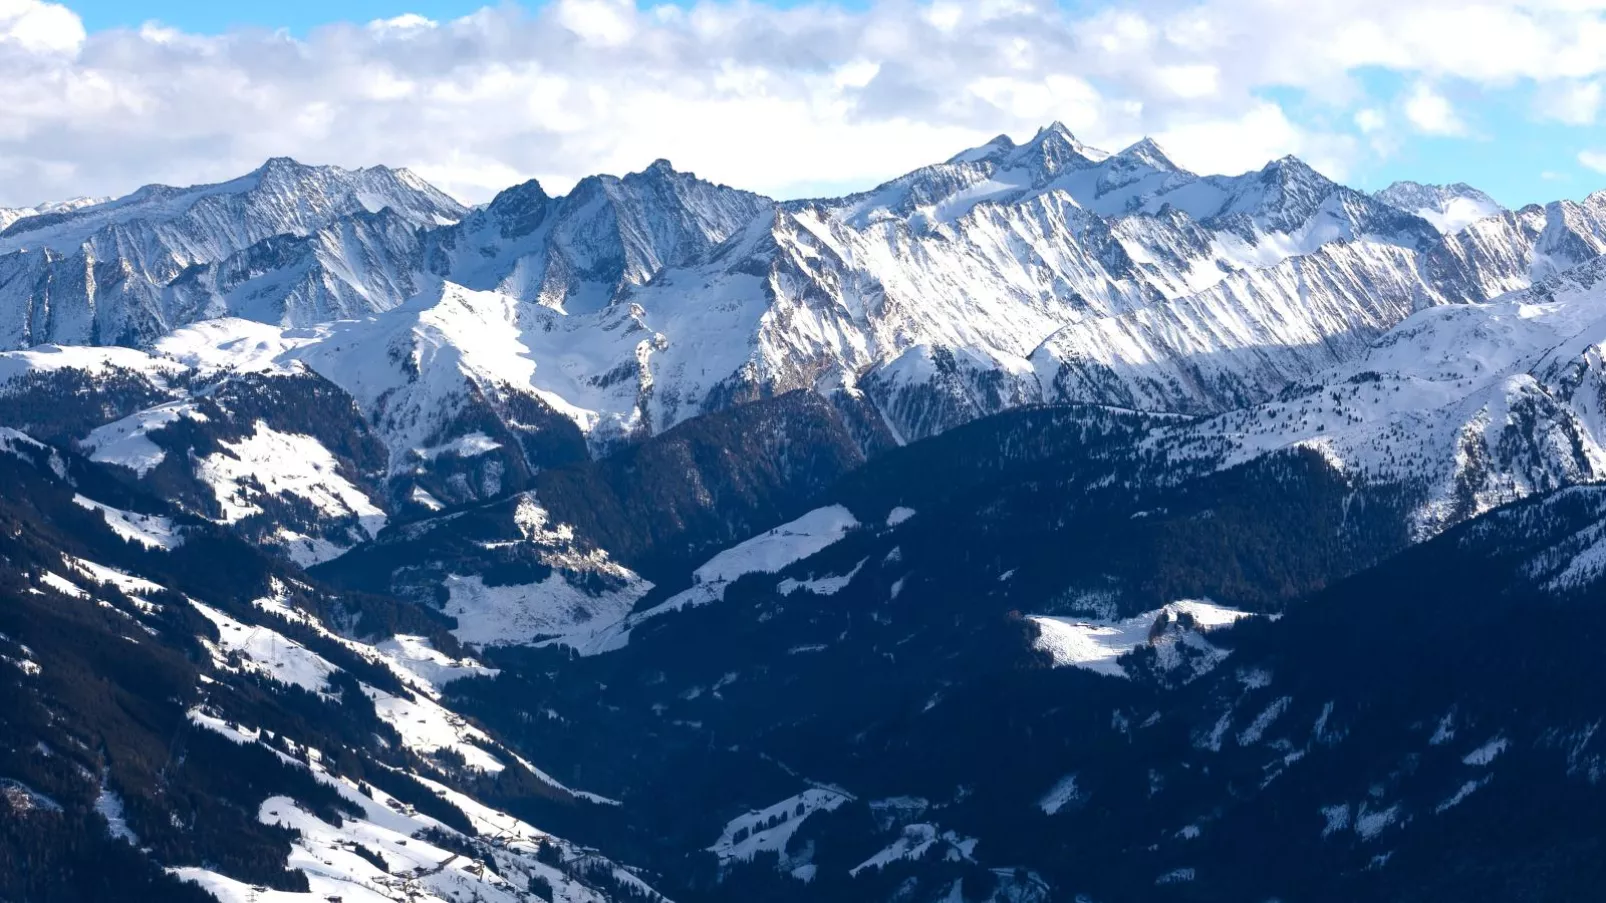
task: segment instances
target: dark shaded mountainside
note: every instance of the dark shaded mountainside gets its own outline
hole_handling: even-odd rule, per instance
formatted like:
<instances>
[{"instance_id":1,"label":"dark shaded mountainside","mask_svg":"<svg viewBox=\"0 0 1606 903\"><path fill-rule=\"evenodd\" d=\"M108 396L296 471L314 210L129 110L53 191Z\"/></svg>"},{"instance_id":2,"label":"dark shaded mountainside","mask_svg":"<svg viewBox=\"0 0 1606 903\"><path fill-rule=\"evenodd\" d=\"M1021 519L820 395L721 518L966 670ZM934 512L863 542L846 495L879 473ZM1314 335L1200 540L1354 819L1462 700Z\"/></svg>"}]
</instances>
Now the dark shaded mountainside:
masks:
<instances>
[{"instance_id":1,"label":"dark shaded mountainside","mask_svg":"<svg viewBox=\"0 0 1606 903\"><path fill-rule=\"evenodd\" d=\"M943 903L1594 900L1603 868L1600 616L1606 557L1606 194L1507 212L1470 187L1403 184L1372 196L1334 183L1292 157L1234 178L1186 173L1150 141L1106 155L1054 125L1020 145L1004 137L855 196L780 204L656 164L637 174L588 178L563 198L527 182L470 211L403 170L308 167L281 159L228 184L164 188L18 220L0 233L0 348L0 423L0 902L220 900L224 903L610 903L614 901Z\"/></svg>"},{"instance_id":2,"label":"dark shaded mountainside","mask_svg":"<svg viewBox=\"0 0 1606 903\"><path fill-rule=\"evenodd\" d=\"M225 899L275 891L307 895L329 884L328 876L402 895L522 900L559 893L576 900L659 899L635 876L598 855L473 801L499 798L512 809L595 806L516 757L490 736L440 707L432 682L467 660L439 614L385 597L324 590L229 533L125 486L82 458L9 432L0 455L0 584L7 604L0 606L0 806L0 900L207 900L196 880ZM426 660L445 670L418 670L417 662L353 638L403 638L447 653ZM445 725L454 739L437 744L413 728L413 722ZM294 866L310 850L325 861L322 873ZM496 770L471 767L464 754L491 756ZM324 837L296 823L310 818ZM343 637L322 624L341 624Z\"/></svg>"},{"instance_id":3,"label":"dark shaded mountainside","mask_svg":"<svg viewBox=\"0 0 1606 903\"><path fill-rule=\"evenodd\" d=\"M27 900L182 899L166 868L199 868L263 887L316 892L306 870L285 869L293 845L315 846L322 832L266 817L289 798L319 824L347 828L330 849L370 864L370 880L427 888L432 879L356 829L381 819L363 800L395 798L419 843L495 869L476 892L631 895L634 875L594 864L588 846L645 867L655 887L677 900L1467 899L1495 886L1501 899L1577 899L1598 881L1601 753L1595 739L1597 540L1606 533L1606 499L1587 486L1500 509L1413 549L1403 516L1420 494L1357 483L1313 451L1271 455L1234 468L1180 465L1141 446L1163 419L1098 408L1039 408L988 418L934 439L775 482L766 457L715 420L646 444L610 468L552 472L555 482L671 509L706 480L741 488L715 506L731 520L642 529L639 548L718 546L799 512L842 507L856 525L818 551L729 581L718 601L642 620L621 649L575 658L571 645L485 647L479 659L498 672L439 681L435 701L480 732L464 743L426 750L375 709L389 697L432 697L373 651L394 635L421 637L447 660L466 655L437 606L377 584L406 557L463 572L508 533L493 504L443 516L461 532L408 542L409 524L305 576L204 521L176 513L93 461L14 437L4 455L6 706L6 896ZM1204 634L1185 616L1150 617L1119 678L1057 663L1035 615L1111 620L1197 597L1268 615ZM192 599L226 618L273 632L333 666L321 686L281 649L226 643L227 621L202 615ZM573 839L510 845L456 792ZM169 550L118 537L104 512L74 499L92 499L150 533L185 537ZM517 585L561 569L535 543L502 564ZM639 615L699 581L665 576L632 604ZM541 763L488 774L473 767L474 750ZM100 883L101 862L123 863L116 886ZM564 788L583 787L621 805L590 804ZM126 591L86 578L115 568ZM558 510L561 493L534 492Z\"/></svg>"}]
</instances>

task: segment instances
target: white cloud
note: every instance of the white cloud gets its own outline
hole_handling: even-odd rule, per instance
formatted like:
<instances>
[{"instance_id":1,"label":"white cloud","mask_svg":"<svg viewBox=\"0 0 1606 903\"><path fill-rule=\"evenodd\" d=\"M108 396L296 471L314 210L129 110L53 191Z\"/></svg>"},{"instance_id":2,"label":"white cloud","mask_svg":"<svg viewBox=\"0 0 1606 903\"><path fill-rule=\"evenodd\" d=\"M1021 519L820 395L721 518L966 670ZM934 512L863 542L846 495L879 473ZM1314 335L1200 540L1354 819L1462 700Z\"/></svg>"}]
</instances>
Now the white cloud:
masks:
<instances>
[{"instance_id":1,"label":"white cloud","mask_svg":"<svg viewBox=\"0 0 1606 903\"><path fill-rule=\"evenodd\" d=\"M236 175L279 153L315 162L406 165L469 200L481 200L517 179L536 176L557 192L588 172L636 170L660 155L704 176L780 195L866 185L1007 132L1023 138L1050 119L1063 120L1087 143L1112 149L1152 133L1185 165L1205 171L1244 172L1285 153L1298 153L1335 175L1390 144L1392 128L1355 71L1368 66L1390 69L1417 85L1387 119L1433 134L1465 134L1468 128L1439 89L1472 86L1495 90L1528 80L1559 97L1554 118L1583 123L1606 66L1606 24L1598 0L1461 3L1450 0L1191 0L1139 0L1090 10L1042 0L873 0L864 8L819 2L782 9L749 0L705 0L689 6L610 0L568 0L492 7L450 22L413 16L317 29L303 38L262 30L203 37L164 26L90 34L65 6L33 0L0 0L0 203L30 203L61 195L122 193L146 181L190 182ZM1270 99L1291 90L1310 98L1297 115Z\"/></svg>"},{"instance_id":2,"label":"white cloud","mask_svg":"<svg viewBox=\"0 0 1606 903\"><path fill-rule=\"evenodd\" d=\"M1239 117L1232 119L1212 119L1176 125L1161 131L1157 137L1175 161L1195 171L1237 173L1290 154L1301 156L1330 177L1343 178L1354 149L1348 140L1340 136L1312 135L1298 128L1275 103L1261 102Z\"/></svg>"},{"instance_id":3,"label":"white cloud","mask_svg":"<svg viewBox=\"0 0 1606 903\"><path fill-rule=\"evenodd\" d=\"M1410 123L1421 132L1432 135L1458 136L1467 134L1467 128L1448 99L1426 83L1417 83L1404 102L1404 112Z\"/></svg>"},{"instance_id":4,"label":"white cloud","mask_svg":"<svg viewBox=\"0 0 1606 903\"><path fill-rule=\"evenodd\" d=\"M1538 93L1537 106L1541 116L1571 125L1589 125L1594 123L1606 97L1602 82L1597 81L1569 81L1546 86Z\"/></svg>"},{"instance_id":5,"label":"white cloud","mask_svg":"<svg viewBox=\"0 0 1606 903\"><path fill-rule=\"evenodd\" d=\"M636 32L636 8L632 0L557 0L554 8L556 21L588 42L613 47L621 46L629 42Z\"/></svg>"},{"instance_id":6,"label":"white cloud","mask_svg":"<svg viewBox=\"0 0 1606 903\"><path fill-rule=\"evenodd\" d=\"M0 0L0 48L10 44L8 49L18 49L30 53L69 53L76 50L85 38L85 33L81 20L64 5L36 0Z\"/></svg>"},{"instance_id":7,"label":"white cloud","mask_svg":"<svg viewBox=\"0 0 1606 903\"><path fill-rule=\"evenodd\" d=\"M432 28L438 25L436 21L415 13L405 13L391 18L375 20L369 23L369 28L378 31L390 30L395 31L408 31L423 28Z\"/></svg>"},{"instance_id":8,"label":"white cloud","mask_svg":"<svg viewBox=\"0 0 1606 903\"><path fill-rule=\"evenodd\" d=\"M1585 150L1578 153L1577 158L1580 164L1587 168L1600 173L1606 173L1606 151Z\"/></svg>"},{"instance_id":9,"label":"white cloud","mask_svg":"<svg viewBox=\"0 0 1606 903\"><path fill-rule=\"evenodd\" d=\"M1355 113L1353 118L1356 126L1363 134L1370 134L1381 130L1387 123L1386 118L1383 112L1374 108L1363 108Z\"/></svg>"},{"instance_id":10,"label":"white cloud","mask_svg":"<svg viewBox=\"0 0 1606 903\"><path fill-rule=\"evenodd\" d=\"M1157 77L1160 83L1175 96L1188 99L1208 97L1216 94L1219 88L1220 72L1216 66L1205 64L1164 66L1157 68Z\"/></svg>"}]
</instances>

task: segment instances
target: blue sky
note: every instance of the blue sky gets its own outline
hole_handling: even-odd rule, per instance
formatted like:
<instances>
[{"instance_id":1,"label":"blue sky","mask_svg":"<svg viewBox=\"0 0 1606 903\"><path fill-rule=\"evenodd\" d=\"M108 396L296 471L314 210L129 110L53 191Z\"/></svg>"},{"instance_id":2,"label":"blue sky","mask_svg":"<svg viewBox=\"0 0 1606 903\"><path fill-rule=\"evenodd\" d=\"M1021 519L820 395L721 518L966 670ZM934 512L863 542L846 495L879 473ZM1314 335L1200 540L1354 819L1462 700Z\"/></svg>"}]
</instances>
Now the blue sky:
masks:
<instances>
[{"instance_id":1,"label":"blue sky","mask_svg":"<svg viewBox=\"0 0 1606 903\"><path fill-rule=\"evenodd\" d=\"M399 3L393 0L217 0L73 0L69 4L82 18L89 30L118 27L134 27L152 19L190 31L218 34L232 27L288 28L297 32L334 21L365 21L391 17L410 12L436 19L447 19L467 14L487 5L483 0L415 0Z\"/></svg>"},{"instance_id":2,"label":"blue sky","mask_svg":"<svg viewBox=\"0 0 1606 903\"><path fill-rule=\"evenodd\" d=\"M17 205L79 194L119 194L152 180L185 183L231 177L281 153L316 163L405 165L471 202L531 176L558 192L588 173L631 171L661 156L707 177L780 196L832 193L870 185L1005 132L1021 140L1049 121L1060 120L1090 144L1112 150L1150 134L1183 166L1202 172L1243 172L1291 152L1356 188L1377 189L1396 179L1474 184L1512 207L1606 188L1606 12L1580 0L1487 0L1475 9L1457 0L1066 0L701 0L676 0L673 11L628 0L532 0L486 7L482 0L12 0L0 10L0 205ZM382 28L370 22L413 16Z\"/></svg>"},{"instance_id":3,"label":"blue sky","mask_svg":"<svg viewBox=\"0 0 1606 903\"><path fill-rule=\"evenodd\" d=\"M491 4L483 0L413 0L404 3L391 0L223 0L70 0L69 4L81 17L90 30L119 27L134 27L152 19L190 31L216 34L235 27L286 28L298 33L333 21L360 22L413 13L440 20L463 16ZM764 0L768 5L782 8L799 5L799 0ZM849 8L863 8L861 0L848 0L837 5ZM684 6L692 5L684 0L665 0Z\"/></svg>"}]
</instances>

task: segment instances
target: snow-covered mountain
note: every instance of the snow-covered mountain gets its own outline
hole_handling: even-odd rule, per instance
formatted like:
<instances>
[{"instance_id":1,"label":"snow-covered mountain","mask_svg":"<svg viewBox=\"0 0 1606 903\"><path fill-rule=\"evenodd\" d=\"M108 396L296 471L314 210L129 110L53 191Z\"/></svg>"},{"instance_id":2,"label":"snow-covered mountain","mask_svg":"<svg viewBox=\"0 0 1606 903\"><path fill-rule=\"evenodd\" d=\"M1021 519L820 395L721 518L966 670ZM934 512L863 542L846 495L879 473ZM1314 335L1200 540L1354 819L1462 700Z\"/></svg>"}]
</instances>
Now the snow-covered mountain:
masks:
<instances>
[{"instance_id":1,"label":"snow-covered mountain","mask_svg":"<svg viewBox=\"0 0 1606 903\"><path fill-rule=\"evenodd\" d=\"M637 174L587 178L562 198L526 182L469 211L402 170L309 168L281 158L234 182L188 189L148 187L128 197L21 219L0 235L0 267L24 271L0 286L20 307L1 323L20 345L41 334L86 342L129 341L146 352L28 352L10 359L12 401L116 385L107 403L46 427L56 436L167 487L192 508L315 563L374 536L385 522L527 490L540 472L608 454L714 412L803 389L830 400L864 452L885 440L912 442L994 413L1042 403L1094 404L1171 414L1226 415L1208 425L1219 445L1276 398L1372 370L1404 377L1421 361L1379 362L1373 343L1410 318L1451 328L1461 313L1426 314L1552 283L1606 251L1606 194L1487 215L1444 235L1414 210L1445 211L1483 197L1470 189L1396 185L1372 197L1338 185L1291 157L1238 177L1198 176L1177 167L1152 140L1110 154L1089 148L1056 123L1019 146L1005 136L855 196L780 204L655 163ZM294 459L312 470L255 487L229 482L228 468L310 441ZM1260 444L1271 449L1311 439L1295 434ZM286 410L293 397L317 417Z\"/></svg>"},{"instance_id":2,"label":"snow-covered mountain","mask_svg":"<svg viewBox=\"0 0 1606 903\"><path fill-rule=\"evenodd\" d=\"M616 300L628 288L641 285L666 268L695 262L774 203L760 196L703 181L660 160L642 171L621 177L595 176L583 180L565 197L551 198L533 181L508 189L454 227L429 234L423 260L427 271L473 289L496 290L564 312L590 314Z\"/></svg>"},{"instance_id":3,"label":"snow-covered mountain","mask_svg":"<svg viewBox=\"0 0 1606 903\"><path fill-rule=\"evenodd\" d=\"M906 903L1044 903L1064 899L1362 899L1587 898L1600 863L1599 635L1588 606L1601 593L1606 431L1606 193L1506 212L1462 185L1356 193L1289 157L1238 177L1192 175L1149 140L1108 155L1052 125L1021 145L1003 137L851 197L779 203L657 164L634 174L587 178L562 198L526 182L469 211L402 171L320 169L277 160L243 179L33 214L0 231L0 457L0 898L48 899L38 876L70 881L78 899L645 901L858 900Z\"/></svg>"},{"instance_id":4,"label":"snow-covered mountain","mask_svg":"<svg viewBox=\"0 0 1606 903\"><path fill-rule=\"evenodd\" d=\"M49 342L79 344L143 344L180 325L231 311L229 299L219 294L172 288L182 278L200 279L194 268L221 262L261 242L305 238L355 214L389 210L414 227L455 222L466 210L410 172L379 167L350 171L332 167L311 167L278 157L252 173L224 183L186 188L151 185L123 198L16 220L0 236L0 346L16 348ZM235 263L221 280L224 290L236 288L240 271L253 269L252 257ZM277 270L283 263L272 248L256 253L257 270ZM294 280L294 271L279 277Z\"/></svg>"},{"instance_id":5,"label":"snow-covered mountain","mask_svg":"<svg viewBox=\"0 0 1606 903\"><path fill-rule=\"evenodd\" d=\"M57 202L48 202L28 207L12 208L0 208L0 233L17 221L25 218L58 213L65 213L112 200L108 197L79 197Z\"/></svg>"},{"instance_id":6,"label":"snow-covered mountain","mask_svg":"<svg viewBox=\"0 0 1606 903\"><path fill-rule=\"evenodd\" d=\"M1430 185L1409 181L1397 181L1373 195L1378 200L1427 220L1443 233L1457 232L1473 222L1502 212L1506 209L1485 193L1464 183L1445 185Z\"/></svg>"},{"instance_id":7,"label":"snow-covered mountain","mask_svg":"<svg viewBox=\"0 0 1606 903\"><path fill-rule=\"evenodd\" d=\"M1206 449L1230 465L1279 449L1303 446L1319 449L1335 468L1366 483L1415 486L1421 495L1414 522L1419 535L1433 535L1450 525L1527 496L1606 478L1606 381L1601 362L1606 343L1606 257L1599 258L1487 303L1442 306L1418 312L1344 363L1310 378L1291 381L1276 400L1182 427L1154 440L1158 445Z\"/></svg>"},{"instance_id":8,"label":"snow-covered mountain","mask_svg":"<svg viewBox=\"0 0 1606 903\"><path fill-rule=\"evenodd\" d=\"M1111 155L1088 147L1056 123L1020 146L1003 137L853 197L779 204L655 163L637 174L587 178L562 198L526 182L469 211L402 170L313 168L278 159L238 181L189 189L150 187L120 199L20 220L3 233L0 298L18 304L1 323L17 345L48 335L79 343L131 342L145 352L30 352L11 357L10 404L115 386L106 403L45 426L51 434L166 487L191 508L314 563L370 538L386 522L527 490L542 471L606 455L709 414L798 390L821 394L864 453L886 439L911 443L987 415L1034 404L1092 404L1190 416L1242 410L1370 364L1372 342L1424 309L1478 303L1558 277L1606 251L1606 194L1487 215L1447 235L1402 206L1473 193L1398 185L1374 197L1339 186L1292 157L1238 177L1198 176L1179 168L1150 140ZM238 464L303 441L306 471L255 487L225 477Z\"/></svg>"},{"instance_id":9,"label":"snow-covered mountain","mask_svg":"<svg viewBox=\"0 0 1606 903\"><path fill-rule=\"evenodd\" d=\"M1345 360L1416 308L1488 299L1587 260L1606 246L1606 196L1492 215L1446 235L1402 204L1474 197L1465 190L1397 187L1373 197L1338 185L1292 157L1240 176L1198 176L1181 169L1147 139L1113 155L1087 147L1056 123L1019 146L1005 136L852 197L780 203L678 172L663 160L626 177L593 176L555 199L533 181L508 189L486 206L468 212L404 171L317 169L278 159L237 181L191 189L150 188L81 210L21 220L0 237L0 298L12 347L38 342L157 344L171 330L222 315L293 330L354 318L371 325L336 328L318 347L339 347L349 364L326 359L321 373L357 368L371 387L379 370L443 369L426 384L459 386L462 359L479 394L529 396L574 422L597 450L662 431L709 411L798 389L865 394L905 442L1014 406L1046 402L1090 402L1196 414L1265 401L1286 383ZM429 448L446 413L436 388L389 397L356 391L369 415L388 418L393 460ZM403 354L399 332L425 308L439 324L458 316L507 332L494 364L471 326L432 328L427 344L450 353ZM371 367L365 351L382 345L397 355Z\"/></svg>"}]
</instances>

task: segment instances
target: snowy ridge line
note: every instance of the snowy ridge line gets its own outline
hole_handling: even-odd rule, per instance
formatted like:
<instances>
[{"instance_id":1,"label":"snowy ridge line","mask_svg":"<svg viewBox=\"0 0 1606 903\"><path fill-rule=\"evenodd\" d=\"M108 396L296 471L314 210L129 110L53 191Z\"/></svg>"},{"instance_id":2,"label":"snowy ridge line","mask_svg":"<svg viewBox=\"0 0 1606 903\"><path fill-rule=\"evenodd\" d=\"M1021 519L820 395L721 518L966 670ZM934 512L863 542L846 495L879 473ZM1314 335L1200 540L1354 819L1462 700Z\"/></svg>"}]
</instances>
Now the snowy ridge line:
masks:
<instances>
[{"instance_id":1,"label":"snowy ridge line","mask_svg":"<svg viewBox=\"0 0 1606 903\"><path fill-rule=\"evenodd\" d=\"M1003 137L855 196L780 205L655 163L639 174L586 178L566 197L550 197L534 182L510 188L485 207L468 212L404 171L319 169L280 159L239 180L191 189L156 189L88 207L29 235L82 234L141 248L137 271L152 285L73 317L59 298L51 310L61 335L13 337L12 343L83 342L95 334L153 348L199 372L308 367L349 392L389 445L393 475L439 455L480 455L505 439L468 443L449 428L471 399L539 404L574 422L598 452L740 400L795 389L864 391L897 437L910 442L992 412L1042 402L1090 402L1206 414L1266 399L1285 383L1347 359L1416 306L1492 298L1606 251L1606 194L1507 213L1467 186L1397 185L1372 197L1340 186L1291 157L1239 176L1199 176L1177 167L1152 140L1110 154L1088 147L1056 123L1021 145ZM249 215L305 244L259 252L232 217ZM31 300L0 295L0 323L27 323ZM162 286L171 268L200 262L217 271ZM181 239L167 227L205 208L207 224ZM248 254L252 276L232 277L234 254ZM407 228L385 226L379 207L398 214Z\"/></svg>"}]
</instances>

